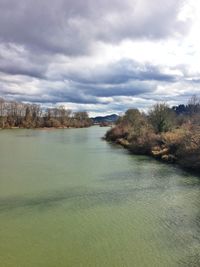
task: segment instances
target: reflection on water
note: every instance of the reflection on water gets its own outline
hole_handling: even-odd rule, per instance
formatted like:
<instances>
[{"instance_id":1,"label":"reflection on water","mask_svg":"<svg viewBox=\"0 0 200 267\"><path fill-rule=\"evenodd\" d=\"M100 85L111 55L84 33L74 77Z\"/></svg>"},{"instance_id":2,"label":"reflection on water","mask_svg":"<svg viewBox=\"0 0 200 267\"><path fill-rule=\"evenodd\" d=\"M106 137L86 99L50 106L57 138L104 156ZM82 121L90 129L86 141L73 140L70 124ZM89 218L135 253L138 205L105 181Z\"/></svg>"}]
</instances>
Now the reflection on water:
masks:
<instances>
[{"instance_id":1,"label":"reflection on water","mask_svg":"<svg viewBox=\"0 0 200 267\"><path fill-rule=\"evenodd\" d=\"M68 266L107 266L112 267L131 266L200 266L200 179L173 166L165 165L147 157L130 155L126 150L108 144L99 138L105 134L105 128L93 127L89 129L77 129L48 131L42 130L22 130L2 131L0 141L0 258L1 266L39 267Z\"/></svg>"}]
</instances>

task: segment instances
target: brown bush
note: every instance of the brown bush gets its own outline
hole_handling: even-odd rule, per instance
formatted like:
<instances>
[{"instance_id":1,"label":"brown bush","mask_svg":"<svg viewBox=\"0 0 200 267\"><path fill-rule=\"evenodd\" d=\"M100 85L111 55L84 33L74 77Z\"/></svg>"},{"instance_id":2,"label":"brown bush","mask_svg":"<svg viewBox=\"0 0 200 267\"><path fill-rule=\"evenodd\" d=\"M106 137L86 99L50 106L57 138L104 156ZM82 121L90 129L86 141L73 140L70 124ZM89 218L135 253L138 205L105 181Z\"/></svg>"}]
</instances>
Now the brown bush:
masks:
<instances>
[{"instance_id":1,"label":"brown bush","mask_svg":"<svg viewBox=\"0 0 200 267\"><path fill-rule=\"evenodd\" d=\"M177 152L179 160L179 163L184 167L193 169L197 171L200 171L200 129L199 127L195 127L195 128L188 132L187 133L183 139L183 140Z\"/></svg>"}]
</instances>

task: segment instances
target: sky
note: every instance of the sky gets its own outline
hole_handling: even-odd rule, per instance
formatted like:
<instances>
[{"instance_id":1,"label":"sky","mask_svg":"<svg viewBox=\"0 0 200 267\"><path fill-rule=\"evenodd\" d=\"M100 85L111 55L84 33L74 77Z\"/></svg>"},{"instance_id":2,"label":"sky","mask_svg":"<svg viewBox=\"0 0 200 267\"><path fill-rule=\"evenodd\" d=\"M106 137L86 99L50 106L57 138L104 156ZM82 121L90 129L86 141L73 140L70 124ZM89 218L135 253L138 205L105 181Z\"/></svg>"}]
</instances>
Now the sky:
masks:
<instances>
[{"instance_id":1,"label":"sky","mask_svg":"<svg viewBox=\"0 0 200 267\"><path fill-rule=\"evenodd\" d=\"M62 105L74 111L83 110L88 111L90 116L110 114L114 113L121 114L129 108L138 108L144 112L157 102L166 102L171 106L187 102L192 95L200 95L200 0L151 0L58 0L54 1L44 0L0 0L0 96L6 99L40 104L45 107Z\"/></svg>"}]
</instances>

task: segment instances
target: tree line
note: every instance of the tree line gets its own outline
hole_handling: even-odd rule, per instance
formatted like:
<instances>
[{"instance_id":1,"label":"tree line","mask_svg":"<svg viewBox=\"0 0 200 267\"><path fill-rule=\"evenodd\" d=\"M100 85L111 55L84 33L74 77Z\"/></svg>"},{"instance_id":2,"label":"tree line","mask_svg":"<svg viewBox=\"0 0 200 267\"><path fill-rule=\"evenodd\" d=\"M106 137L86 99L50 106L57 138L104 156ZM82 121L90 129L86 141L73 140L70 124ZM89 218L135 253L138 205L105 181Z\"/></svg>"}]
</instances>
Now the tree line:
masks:
<instances>
[{"instance_id":1,"label":"tree line","mask_svg":"<svg viewBox=\"0 0 200 267\"><path fill-rule=\"evenodd\" d=\"M7 101L0 97L0 128L11 128L15 127L26 128L34 128L53 127L57 128L64 127L72 127L76 128L87 127L91 126L92 122L88 116L87 112L72 112L71 110L67 109L63 106L51 108L43 109L40 105L34 104L30 104L13 101Z\"/></svg>"},{"instance_id":2,"label":"tree line","mask_svg":"<svg viewBox=\"0 0 200 267\"><path fill-rule=\"evenodd\" d=\"M107 132L105 138L109 141L121 144L135 154L140 154L149 155L167 162L176 163L184 167L192 169L199 172L200 170L200 98L194 96L189 100L187 105L181 105L171 108L165 103L157 103L149 110L147 114L141 112L137 109L131 109L127 110L124 116L120 117L115 126Z\"/></svg>"}]
</instances>

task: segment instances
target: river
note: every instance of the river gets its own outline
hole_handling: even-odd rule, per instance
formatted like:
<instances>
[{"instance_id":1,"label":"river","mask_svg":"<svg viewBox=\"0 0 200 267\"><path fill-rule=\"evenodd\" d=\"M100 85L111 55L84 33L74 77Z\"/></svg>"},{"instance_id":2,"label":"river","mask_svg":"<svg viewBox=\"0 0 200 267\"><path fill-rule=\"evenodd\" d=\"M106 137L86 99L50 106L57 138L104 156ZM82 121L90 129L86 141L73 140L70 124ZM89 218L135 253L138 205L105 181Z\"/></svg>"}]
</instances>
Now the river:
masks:
<instances>
[{"instance_id":1,"label":"river","mask_svg":"<svg viewBox=\"0 0 200 267\"><path fill-rule=\"evenodd\" d=\"M108 128L92 127L87 129L31 130L0 130L0 266L5 267L127 267L171 267L175 266L194 267L200 266L200 179L196 176L185 172L174 166L164 164L147 157L130 155L124 148L111 145L100 139Z\"/></svg>"}]
</instances>

